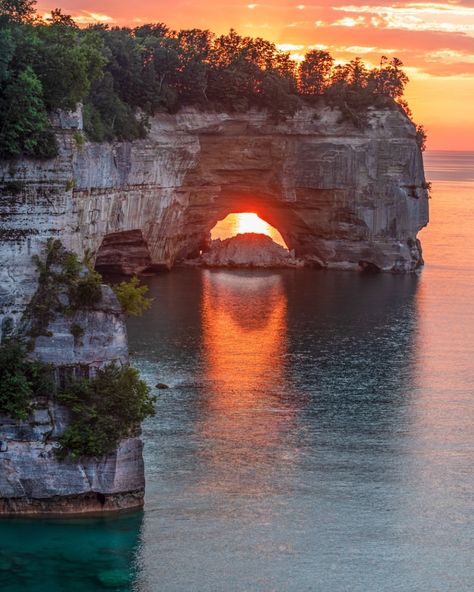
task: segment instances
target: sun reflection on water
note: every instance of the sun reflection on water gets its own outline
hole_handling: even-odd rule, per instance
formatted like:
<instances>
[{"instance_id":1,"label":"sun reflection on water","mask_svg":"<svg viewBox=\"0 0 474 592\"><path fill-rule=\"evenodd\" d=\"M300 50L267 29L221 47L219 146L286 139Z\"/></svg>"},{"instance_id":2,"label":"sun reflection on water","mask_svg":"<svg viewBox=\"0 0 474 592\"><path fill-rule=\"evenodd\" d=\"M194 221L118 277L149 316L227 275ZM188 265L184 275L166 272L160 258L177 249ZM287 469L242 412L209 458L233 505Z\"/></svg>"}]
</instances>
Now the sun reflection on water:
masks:
<instances>
[{"instance_id":1,"label":"sun reflection on water","mask_svg":"<svg viewBox=\"0 0 474 592\"><path fill-rule=\"evenodd\" d=\"M199 427L200 437L209 442L206 455L215 478L202 485L208 488L240 489L242 482L248 488L249 479L242 476L250 472L254 473L252 495L264 494L271 486L267 471L274 471L274 467L292 461L288 457L288 448L283 446L285 435L293 423L294 410L284 393L288 393L283 362L285 355L287 302L280 275L266 274L262 276L207 271L204 276L202 312L206 381L210 386L204 416ZM235 473L228 471L229 466L235 466ZM280 458L284 448L285 458Z\"/></svg>"}]
</instances>

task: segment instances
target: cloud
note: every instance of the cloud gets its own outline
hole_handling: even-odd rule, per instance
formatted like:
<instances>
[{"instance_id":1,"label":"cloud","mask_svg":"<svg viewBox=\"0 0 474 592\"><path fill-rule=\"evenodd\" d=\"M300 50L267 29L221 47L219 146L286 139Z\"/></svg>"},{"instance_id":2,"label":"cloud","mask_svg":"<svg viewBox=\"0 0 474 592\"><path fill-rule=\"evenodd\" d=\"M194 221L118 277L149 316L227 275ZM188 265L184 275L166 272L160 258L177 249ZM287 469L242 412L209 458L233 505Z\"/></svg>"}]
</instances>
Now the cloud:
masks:
<instances>
[{"instance_id":1,"label":"cloud","mask_svg":"<svg viewBox=\"0 0 474 592\"><path fill-rule=\"evenodd\" d=\"M100 23L105 24L110 24L115 22L114 18L108 15L94 12L81 11L79 14L71 16L78 25L84 25Z\"/></svg>"},{"instance_id":2,"label":"cloud","mask_svg":"<svg viewBox=\"0 0 474 592\"><path fill-rule=\"evenodd\" d=\"M281 43L280 44L276 44L279 50L284 52L295 51L300 51L304 49L305 45L301 44Z\"/></svg>"},{"instance_id":3,"label":"cloud","mask_svg":"<svg viewBox=\"0 0 474 592\"><path fill-rule=\"evenodd\" d=\"M338 51L356 54L358 55L371 54L375 53L383 55L387 54L391 54L397 52L397 49L393 49L381 48L373 46L371 47L356 45L352 46L339 46Z\"/></svg>"},{"instance_id":4,"label":"cloud","mask_svg":"<svg viewBox=\"0 0 474 592\"><path fill-rule=\"evenodd\" d=\"M357 18L349 17L345 17L338 20L330 24L331 26L354 27L362 25L366 25L366 18L362 16L355 17ZM319 27L321 22L322 21L318 21Z\"/></svg>"},{"instance_id":5,"label":"cloud","mask_svg":"<svg viewBox=\"0 0 474 592\"><path fill-rule=\"evenodd\" d=\"M363 15L369 16L372 27L404 30L456 32L463 33L474 33L474 8L456 3L414 2L412 3L397 3L387 6L378 4L372 5L366 4L360 5L356 4L335 6L333 11L359 15L358 20Z\"/></svg>"}]
</instances>

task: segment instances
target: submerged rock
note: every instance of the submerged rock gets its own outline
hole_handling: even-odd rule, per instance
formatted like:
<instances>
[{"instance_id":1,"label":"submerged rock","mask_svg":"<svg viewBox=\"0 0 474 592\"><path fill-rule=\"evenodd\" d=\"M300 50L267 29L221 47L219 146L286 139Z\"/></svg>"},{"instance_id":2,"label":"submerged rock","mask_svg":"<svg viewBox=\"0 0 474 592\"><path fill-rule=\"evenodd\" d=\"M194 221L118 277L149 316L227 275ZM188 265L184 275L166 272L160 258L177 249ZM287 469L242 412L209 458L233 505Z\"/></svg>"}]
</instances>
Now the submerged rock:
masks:
<instances>
[{"instance_id":1,"label":"submerged rock","mask_svg":"<svg viewBox=\"0 0 474 592\"><path fill-rule=\"evenodd\" d=\"M294 257L294 253L276 243L268 235L253 233L245 233L223 240L218 239L211 242L210 249L203 254L200 261L202 265L213 267L270 268L302 266L304 263Z\"/></svg>"},{"instance_id":2,"label":"submerged rock","mask_svg":"<svg viewBox=\"0 0 474 592\"><path fill-rule=\"evenodd\" d=\"M130 576L127 570L114 569L116 570L110 570L104 571L98 574L98 579L101 585L105 588L120 588L126 586L130 583Z\"/></svg>"}]
</instances>

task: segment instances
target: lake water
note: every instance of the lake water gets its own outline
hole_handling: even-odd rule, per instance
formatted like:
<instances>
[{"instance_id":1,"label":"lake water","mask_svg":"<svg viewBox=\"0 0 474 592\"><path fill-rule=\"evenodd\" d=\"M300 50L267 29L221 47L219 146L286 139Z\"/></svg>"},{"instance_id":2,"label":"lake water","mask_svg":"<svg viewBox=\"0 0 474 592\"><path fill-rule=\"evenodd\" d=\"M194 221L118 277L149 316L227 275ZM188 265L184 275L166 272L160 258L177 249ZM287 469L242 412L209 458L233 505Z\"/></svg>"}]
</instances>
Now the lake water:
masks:
<instances>
[{"instance_id":1,"label":"lake water","mask_svg":"<svg viewBox=\"0 0 474 592\"><path fill-rule=\"evenodd\" d=\"M144 425L147 489L145 512L115 518L41 521L11 520L0 522L0 590L4 592L115 591L158 592L467 592L474 589L474 254L472 234L474 215L474 153L428 153L425 158L428 178L434 182L430 226L420 234L427 264L419 277L291 270L268 272L177 270L149 280L155 306L143 318L129 322L132 358L151 384L164 381L172 388L160 392L156 416Z\"/></svg>"}]
</instances>

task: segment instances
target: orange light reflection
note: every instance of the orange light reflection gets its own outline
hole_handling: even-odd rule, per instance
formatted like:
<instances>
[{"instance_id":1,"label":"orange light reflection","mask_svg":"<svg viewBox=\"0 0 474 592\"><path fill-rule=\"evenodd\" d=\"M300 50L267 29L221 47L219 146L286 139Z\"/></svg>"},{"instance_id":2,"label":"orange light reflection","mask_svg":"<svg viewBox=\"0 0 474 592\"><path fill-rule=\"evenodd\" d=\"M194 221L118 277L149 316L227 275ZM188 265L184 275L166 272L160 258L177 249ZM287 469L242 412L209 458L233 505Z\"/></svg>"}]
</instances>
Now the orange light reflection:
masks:
<instances>
[{"instance_id":1,"label":"orange light reflection","mask_svg":"<svg viewBox=\"0 0 474 592\"><path fill-rule=\"evenodd\" d=\"M294 414L293 408L284 394L288 392L283 365L286 345L286 299L280 275L259 276L207 271L204 276L204 286L202 311L204 352L206 361L206 381L210 386L206 403L205 418L199 425L200 438L210 442L205 452L215 479L202 486L214 489L239 490L242 482L248 490L249 478L242 479L244 473L252 473L252 495L264 494L271 486L268 471L274 471L275 466L287 467L290 474L294 461L284 443L284 434L291 430Z\"/></svg>"}]
</instances>

